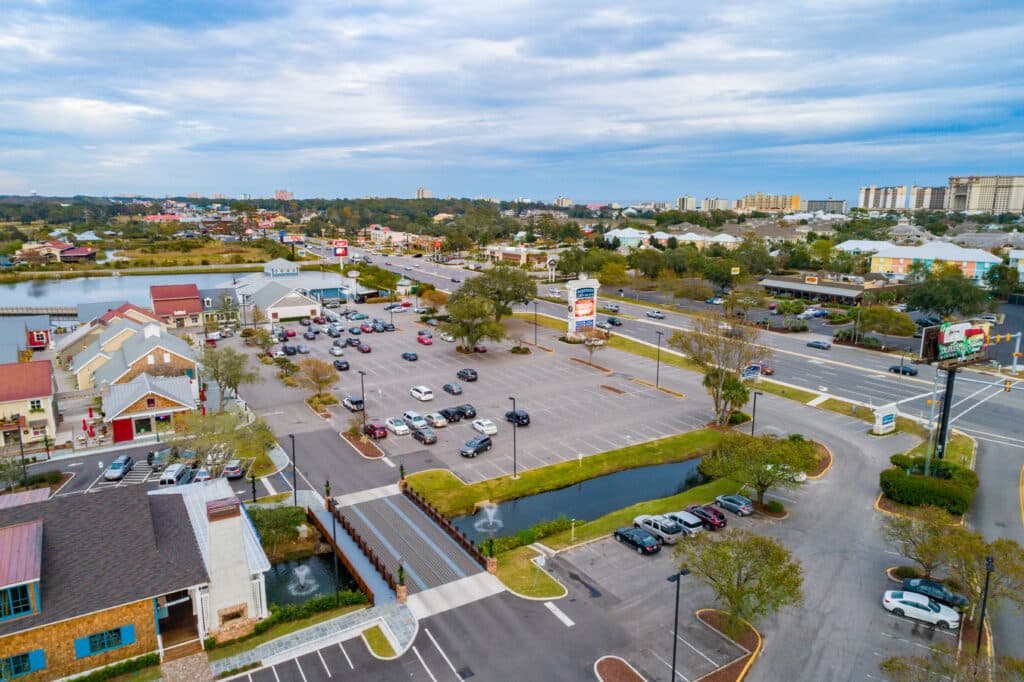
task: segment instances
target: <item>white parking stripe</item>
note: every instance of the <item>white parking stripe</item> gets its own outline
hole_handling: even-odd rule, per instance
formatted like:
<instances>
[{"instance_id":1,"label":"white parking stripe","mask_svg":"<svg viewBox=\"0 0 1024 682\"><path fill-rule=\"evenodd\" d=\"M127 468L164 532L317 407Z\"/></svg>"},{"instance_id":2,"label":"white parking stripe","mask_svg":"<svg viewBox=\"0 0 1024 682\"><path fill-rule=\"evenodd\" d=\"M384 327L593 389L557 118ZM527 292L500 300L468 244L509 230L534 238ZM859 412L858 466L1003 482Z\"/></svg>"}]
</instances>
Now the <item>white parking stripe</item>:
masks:
<instances>
[{"instance_id":1,"label":"white parking stripe","mask_svg":"<svg viewBox=\"0 0 1024 682\"><path fill-rule=\"evenodd\" d=\"M685 644L695 652L717 668L721 666L682 637L677 634L677 639Z\"/></svg>"},{"instance_id":2,"label":"white parking stripe","mask_svg":"<svg viewBox=\"0 0 1024 682\"><path fill-rule=\"evenodd\" d=\"M302 678L303 682L308 682L300 663L298 659L296 658L297 659L293 659L299 671Z\"/></svg>"},{"instance_id":3,"label":"white parking stripe","mask_svg":"<svg viewBox=\"0 0 1024 682\"><path fill-rule=\"evenodd\" d=\"M572 627L575 623L552 602L549 601L544 603L544 606L567 627Z\"/></svg>"},{"instance_id":4,"label":"white parking stripe","mask_svg":"<svg viewBox=\"0 0 1024 682\"><path fill-rule=\"evenodd\" d=\"M326 664L320 650L318 650L317 653L328 677L332 677L331 671Z\"/></svg>"},{"instance_id":5,"label":"white parking stripe","mask_svg":"<svg viewBox=\"0 0 1024 682\"><path fill-rule=\"evenodd\" d=\"M276 668L277 667L271 667L272 673L273 671L274 677L276 682L280 682L280 679L277 673Z\"/></svg>"},{"instance_id":6,"label":"white parking stripe","mask_svg":"<svg viewBox=\"0 0 1024 682\"><path fill-rule=\"evenodd\" d=\"M350 669L354 670L354 666L347 652L344 648L340 642L338 645L350 667Z\"/></svg>"},{"instance_id":7,"label":"white parking stripe","mask_svg":"<svg viewBox=\"0 0 1024 682\"><path fill-rule=\"evenodd\" d=\"M672 667L670 663L666 661L657 654L652 651L650 653L667 667L671 670ZM676 672L676 676L680 678L685 682L690 682L688 678L683 675L677 668Z\"/></svg>"},{"instance_id":8,"label":"white parking stripe","mask_svg":"<svg viewBox=\"0 0 1024 682\"><path fill-rule=\"evenodd\" d=\"M446 654L441 648L429 629L425 628L423 629L429 638L450 668L458 681L462 679Z\"/></svg>"},{"instance_id":9,"label":"white parking stripe","mask_svg":"<svg viewBox=\"0 0 1024 682\"><path fill-rule=\"evenodd\" d=\"M419 653L415 645L412 648L412 650L428 675L433 682L437 682L437 679L426 665L423 659Z\"/></svg>"}]
</instances>

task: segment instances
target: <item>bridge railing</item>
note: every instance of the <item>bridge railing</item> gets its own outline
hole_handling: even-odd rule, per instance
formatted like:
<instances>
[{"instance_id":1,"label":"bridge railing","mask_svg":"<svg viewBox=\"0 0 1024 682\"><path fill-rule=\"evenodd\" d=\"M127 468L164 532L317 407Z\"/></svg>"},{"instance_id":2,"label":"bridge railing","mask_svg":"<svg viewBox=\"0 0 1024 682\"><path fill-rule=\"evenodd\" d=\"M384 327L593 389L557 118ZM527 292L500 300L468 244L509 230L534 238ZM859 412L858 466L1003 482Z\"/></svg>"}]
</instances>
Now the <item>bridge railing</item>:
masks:
<instances>
[{"instance_id":1,"label":"bridge railing","mask_svg":"<svg viewBox=\"0 0 1024 682\"><path fill-rule=\"evenodd\" d=\"M458 544L476 561L486 569L486 559L482 552L475 543L456 527L438 510L409 486L405 485L402 492L414 504L423 511L434 521Z\"/></svg>"},{"instance_id":2,"label":"bridge railing","mask_svg":"<svg viewBox=\"0 0 1024 682\"><path fill-rule=\"evenodd\" d=\"M333 499L328 499L328 509L341 527L352 539L373 567L381 576L392 590L396 590L397 582L385 563L362 537L347 518L339 511ZM317 528L323 537L328 538L333 550L370 600L371 604L375 602L375 596L372 590L356 568L340 548L332 535L311 509L307 508L307 517Z\"/></svg>"}]
</instances>

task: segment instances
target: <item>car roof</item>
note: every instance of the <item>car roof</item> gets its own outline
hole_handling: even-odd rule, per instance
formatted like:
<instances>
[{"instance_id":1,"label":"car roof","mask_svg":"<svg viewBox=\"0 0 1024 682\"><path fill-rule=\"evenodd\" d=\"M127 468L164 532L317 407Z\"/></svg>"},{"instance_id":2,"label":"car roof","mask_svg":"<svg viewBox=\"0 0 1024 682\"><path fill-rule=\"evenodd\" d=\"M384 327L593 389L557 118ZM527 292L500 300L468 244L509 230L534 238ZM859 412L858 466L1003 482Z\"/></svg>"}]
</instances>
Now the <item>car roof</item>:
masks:
<instances>
[{"instance_id":1,"label":"car roof","mask_svg":"<svg viewBox=\"0 0 1024 682\"><path fill-rule=\"evenodd\" d=\"M902 597L896 597L898 598L919 603L925 604L931 601L929 597L910 591L902 591Z\"/></svg>"}]
</instances>

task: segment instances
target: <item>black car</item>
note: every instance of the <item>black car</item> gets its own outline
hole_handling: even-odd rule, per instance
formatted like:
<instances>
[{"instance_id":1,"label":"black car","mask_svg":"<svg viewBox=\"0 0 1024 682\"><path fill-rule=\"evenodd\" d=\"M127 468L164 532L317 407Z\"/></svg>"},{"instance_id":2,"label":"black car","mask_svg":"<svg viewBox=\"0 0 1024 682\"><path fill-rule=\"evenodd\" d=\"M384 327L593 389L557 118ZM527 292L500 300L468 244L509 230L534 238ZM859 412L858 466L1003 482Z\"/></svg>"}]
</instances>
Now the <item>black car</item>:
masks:
<instances>
[{"instance_id":1,"label":"black car","mask_svg":"<svg viewBox=\"0 0 1024 682\"><path fill-rule=\"evenodd\" d=\"M416 440L424 444L433 444L437 442L437 438L433 431L429 428L424 427L412 431L412 437Z\"/></svg>"},{"instance_id":2,"label":"black car","mask_svg":"<svg viewBox=\"0 0 1024 682\"><path fill-rule=\"evenodd\" d=\"M478 374L476 370L471 368L465 368L458 370L457 375L458 378L464 381L471 382L477 381L478 377Z\"/></svg>"},{"instance_id":3,"label":"black car","mask_svg":"<svg viewBox=\"0 0 1024 682\"><path fill-rule=\"evenodd\" d=\"M311 331L306 331L303 335L304 338L308 340L315 340L317 337L316 333L315 333Z\"/></svg>"},{"instance_id":4,"label":"black car","mask_svg":"<svg viewBox=\"0 0 1024 682\"><path fill-rule=\"evenodd\" d=\"M937 602L944 604L953 608L960 608L968 606L968 600L965 596L952 592L941 583L923 578L908 578L903 580L903 590L921 594L931 598Z\"/></svg>"},{"instance_id":5,"label":"black car","mask_svg":"<svg viewBox=\"0 0 1024 682\"><path fill-rule=\"evenodd\" d=\"M401 354L403 359L409 361L417 361L418 357L417 353L413 352L405 352Z\"/></svg>"},{"instance_id":6,"label":"black car","mask_svg":"<svg viewBox=\"0 0 1024 682\"><path fill-rule=\"evenodd\" d=\"M336 370L341 371L346 371L350 369L349 361L342 359L337 359L332 363Z\"/></svg>"},{"instance_id":7,"label":"black car","mask_svg":"<svg viewBox=\"0 0 1024 682\"><path fill-rule=\"evenodd\" d=\"M619 318L615 317L607 317L607 323L612 326L622 326L622 322Z\"/></svg>"},{"instance_id":8,"label":"black car","mask_svg":"<svg viewBox=\"0 0 1024 682\"><path fill-rule=\"evenodd\" d=\"M463 393L461 386L457 383L445 383L442 388L446 392L452 395L459 395Z\"/></svg>"},{"instance_id":9,"label":"black car","mask_svg":"<svg viewBox=\"0 0 1024 682\"><path fill-rule=\"evenodd\" d=\"M488 450L492 447L492 442L489 436L482 434L478 434L465 443L460 450L459 454L463 457L475 457Z\"/></svg>"},{"instance_id":10,"label":"black car","mask_svg":"<svg viewBox=\"0 0 1024 682\"><path fill-rule=\"evenodd\" d=\"M644 554L653 554L659 552L661 547L658 541L652 534L645 530L637 528L627 527L616 529L613 535L617 541L628 545L636 549L637 553Z\"/></svg>"},{"instance_id":11,"label":"black car","mask_svg":"<svg viewBox=\"0 0 1024 682\"><path fill-rule=\"evenodd\" d=\"M451 280L452 283L461 283L461 280L458 278L452 277Z\"/></svg>"},{"instance_id":12,"label":"black car","mask_svg":"<svg viewBox=\"0 0 1024 682\"><path fill-rule=\"evenodd\" d=\"M346 338L346 345L352 347L356 347L360 346L362 342L359 338L351 337Z\"/></svg>"},{"instance_id":13,"label":"black car","mask_svg":"<svg viewBox=\"0 0 1024 682\"><path fill-rule=\"evenodd\" d=\"M816 340L816 341L807 342L806 346L812 348L823 350L828 350L831 348L831 344L825 341Z\"/></svg>"},{"instance_id":14,"label":"black car","mask_svg":"<svg viewBox=\"0 0 1024 682\"><path fill-rule=\"evenodd\" d=\"M442 415L449 423L458 422L463 418L463 415L456 406L451 408L445 408L438 410L438 413Z\"/></svg>"},{"instance_id":15,"label":"black car","mask_svg":"<svg viewBox=\"0 0 1024 682\"><path fill-rule=\"evenodd\" d=\"M283 331L278 333L276 337L279 342L283 343L287 342L288 338L289 338L287 334Z\"/></svg>"},{"instance_id":16,"label":"black car","mask_svg":"<svg viewBox=\"0 0 1024 682\"><path fill-rule=\"evenodd\" d=\"M292 345L285 345L281 347L286 356L296 356L298 351L296 347Z\"/></svg>"},{"instance_id":17,"label":"black car","mask_svg":"<svg viewBox=\"0 0 1024 682\"><path fill-rule=\"evenodd\" d=\"M470 419L475 418L477 414L475 408L470 404L462 404L455 408L461 413L463 418Z\"/></svg>"},{"instance_id":18,"label":"black car","mask_svg":"<svg viewBox=\"0 0 1024 682\"><path fill-rule=\"evenodd\" d=\"M305 319L300 320L300 325L304 326L308 326L307 327L312 325L312 321L308 318L303 318Z\"/></svg>"},{"instance_id":19,"label":"black car","mask_svg":"<svg viewBox=\"0 0 1024 682\"><path fill-rule=\"evenodd\" d=\"M905 364L903 365L894 365L889 367L889 372L900 374L907 376L917 376L918 372L917 368Z\"/></svg>"},{"instance_id":20,"label":"black car","mask_svg":"<svg viewBox=\"0 0 1024 682\"><path fill-rule=\"evenodd\" d=\"M526 426L530 424L530 418L528 413L524 410L517 410L513 411L509 411L505 413L505 417L506 421L516 424L518 426Z\"/></svg>"}]
</instances>

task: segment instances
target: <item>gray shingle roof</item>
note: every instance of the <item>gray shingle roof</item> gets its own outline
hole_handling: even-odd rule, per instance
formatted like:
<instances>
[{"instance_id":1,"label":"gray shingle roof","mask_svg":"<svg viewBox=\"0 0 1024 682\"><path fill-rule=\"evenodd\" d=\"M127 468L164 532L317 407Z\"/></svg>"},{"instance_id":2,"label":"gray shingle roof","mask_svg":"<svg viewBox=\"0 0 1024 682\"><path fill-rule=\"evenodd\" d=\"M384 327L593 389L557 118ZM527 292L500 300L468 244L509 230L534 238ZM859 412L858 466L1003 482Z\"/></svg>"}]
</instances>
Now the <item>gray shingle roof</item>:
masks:
<instances>
[{"instance_id":1,"label":"gray shingle roof","mask_svg":"<svg viewBox=\"0 0 1024 682\"><path fill-rule=\"evenodd\" d=\"M287 296L300 294L295 293L292 288L276 281L270 281L253 293L252 298L254 304L264 310L266 310L274 305ZM316 302L310 299L311 303L316 305Z\"/></svg>"},{"instance_id":2,"label":"gray shingle roof","mask_svg":"<svg viewBox=\"0 0 1024 682\"><path fill-rule=\"evenodd\" d=\"M238 302L235 290L229 287L222 288L200 289L199 292L200 301L203 307L204 312L211 312L219 310L225 297L230 299L232 308L238 308ZM206 306L207 299L210 299L210 305Z\"/></svg>"},{"instance_id":3,"label":"gray shingle roof","mask_svg":"<svg viewBox=\"0 0 1024 682\"><path fill-rule=\"evenodd\" d=\"M90 494L57 497L43 503L24 505L0 510L0 527L35 520L43 520L42 572L40 582L41 611L37 614L0 622L0 637L77 616L165 594L208 582L205 566L187 520L187 512L180 497L151 498L143 486L125 486Z\"/></svg>"},{"instance_id":4,"label":"gray shingle roof","mask_svg":"<svg viewBox=\"0 0 1024 682\"><path fill-rule=\"evenodd\" d=\"M77 318L80 323L85 323L103 315L110 310L116 309L128 301L111 301L107 302L80 303L76 305L77 312Z\"/></svg>"},{"instance_id":5,"label":"gray shingle roof","mask_svg":"<svg viewBox=\"0 0 1024 682\"><path fill-rule=\"evenodd\" d=\"M106 416L105 420L109 421L115 418L125 409L151 392L190 407L195 407L189 378L184 376L170 377L151 376L147 373L143 373L126 384L114 384L109 387L109 393L103 397L102 409Z\"/></svg>"},{"instance_id":6,"label":"gray shingle roof","mask_svg":"<svg viewBox=\"0 0 1024 682\"><path fill-rule=\"evenodd\" d=\"M160 330L158 335L148 336L143 332L138 333L126 342L116 351L112 353L110 359L94 372L95 383L98 385L105 381L112 384L120 377L126 373L133 363L156 349L161 348L187 359L195 360L195 354L188 343L164 330ZM157 361L157 367L162 363L162 358Z\"/></svg>"}]
</instances>

